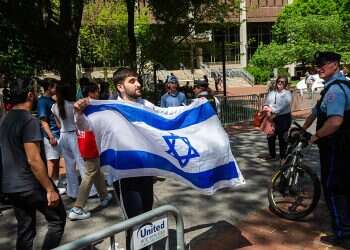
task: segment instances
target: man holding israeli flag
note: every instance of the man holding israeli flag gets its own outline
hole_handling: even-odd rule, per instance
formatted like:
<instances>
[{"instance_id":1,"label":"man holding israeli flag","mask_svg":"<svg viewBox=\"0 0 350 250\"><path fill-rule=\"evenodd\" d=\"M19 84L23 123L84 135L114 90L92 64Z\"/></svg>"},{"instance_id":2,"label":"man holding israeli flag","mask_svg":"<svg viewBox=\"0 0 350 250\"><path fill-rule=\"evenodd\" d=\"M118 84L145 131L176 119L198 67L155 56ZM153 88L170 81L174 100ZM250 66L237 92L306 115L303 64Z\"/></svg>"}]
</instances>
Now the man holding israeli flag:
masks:
<instances>
[{"instance_id":1,"label":"man holding israeli flag","mask_svg":"<svg viewBox=\"0 0 350 250\"><path fill-rule=\"evenodd\" d=\"M244 183L244 180L230 149L229 140L213 109L206 99L197 99L189 106L166 108L159 108L145 100L141 99L141 86L135 72L126 68L121 68L114 73L113 80L122 99L117 101L90 101L86 99L79 100L75 105L77 113L77 123L80 130L92 129L95 134L96 140L100 154L101 167L113 173L119 180L117 188L120 192L120 199L127 217L133 217L152 209L153 201L153 176L164 176L173 177L192 186L196 189L208 194L212 194L218 189ZM130 242L130 234L128 234L126 243Z\"/></svg>"}]
</instances>

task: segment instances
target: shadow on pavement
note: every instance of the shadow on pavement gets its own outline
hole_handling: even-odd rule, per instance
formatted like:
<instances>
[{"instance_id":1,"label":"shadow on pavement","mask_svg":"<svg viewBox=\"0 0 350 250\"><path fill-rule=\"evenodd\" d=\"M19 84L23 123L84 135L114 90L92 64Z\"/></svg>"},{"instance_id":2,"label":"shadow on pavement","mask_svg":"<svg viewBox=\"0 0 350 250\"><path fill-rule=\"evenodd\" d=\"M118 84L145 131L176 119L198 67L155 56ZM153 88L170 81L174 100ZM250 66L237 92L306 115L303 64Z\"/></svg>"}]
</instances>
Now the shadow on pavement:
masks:
<instances>
[{"instance_id":1,"label":"shadow on pavement","mask_svg":"<svg viewBox=\"0 0 350 250\"><path fill-rule=\"evenodd\" d=\"M235 226L225 221L220 221L210 225L202 225L202 226L206 227L211 226L208 230L195 237L188 243L187 248L193 250L227 250L238 249L243 247L250 246L251 244L248 239L243 236L241 231ZM201 225L199 225L194 227L184 230L187 232L200 229Z\"/></svg>"}]
</instances>

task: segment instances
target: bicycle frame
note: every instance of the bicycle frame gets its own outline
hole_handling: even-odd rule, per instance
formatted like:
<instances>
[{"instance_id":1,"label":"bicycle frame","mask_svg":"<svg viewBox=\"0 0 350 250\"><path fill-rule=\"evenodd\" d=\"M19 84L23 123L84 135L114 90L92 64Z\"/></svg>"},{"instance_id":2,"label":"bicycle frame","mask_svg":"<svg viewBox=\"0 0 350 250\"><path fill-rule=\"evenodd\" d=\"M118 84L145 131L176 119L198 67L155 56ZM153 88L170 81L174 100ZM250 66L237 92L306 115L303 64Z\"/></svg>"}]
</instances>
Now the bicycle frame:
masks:
<instances>
[{"instance_id":1,"label":"bicycle frame","mask_svg":"<svg viewBox=\"0 0 350 250\"><path fill-rule=\"evenodd\" d=\"M287 171L286 174L288 176L285 176L288 181L288 186L289 188L293 186L297 185L299 176L299 171L296 171L302 169L302 162L304 155L303 151L305 151L309 146L310 145L305 145L305 143L301 141L299 141L292 151L288 154L285 163L282 165L284 165L288 164L291 160L290 166Z\"/></svg>"}]
</instances>

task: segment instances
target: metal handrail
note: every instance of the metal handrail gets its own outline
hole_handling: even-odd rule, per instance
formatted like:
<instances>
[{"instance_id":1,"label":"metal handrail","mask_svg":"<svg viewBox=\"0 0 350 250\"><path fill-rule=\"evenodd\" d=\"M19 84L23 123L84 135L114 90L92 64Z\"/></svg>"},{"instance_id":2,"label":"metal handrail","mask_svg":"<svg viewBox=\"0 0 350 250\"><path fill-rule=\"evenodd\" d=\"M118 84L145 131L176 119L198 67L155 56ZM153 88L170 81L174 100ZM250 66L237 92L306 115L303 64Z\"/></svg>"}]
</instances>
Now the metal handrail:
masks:
<instances>
[{"instance_id":1,"label":"metal handrail","mask_svg":"<svg viewBox=\"0 0 350 250\"><path fill-rule=\"evenodd\" d=\"M145 213L132 218L126 220L92 234L83 237L79 239L74 241L55 248L55 250L67 250L80 249L87 246L91 245L93 243L112 236L118 233L125 231L161 215L169 212L173 214L176 220L176 232L177 246L177 250L185 250L184 237L184 226L182 216L180 211L176 207L169 205L165 205L160 207L159 207Z\"/></svg>"}]
</instances>

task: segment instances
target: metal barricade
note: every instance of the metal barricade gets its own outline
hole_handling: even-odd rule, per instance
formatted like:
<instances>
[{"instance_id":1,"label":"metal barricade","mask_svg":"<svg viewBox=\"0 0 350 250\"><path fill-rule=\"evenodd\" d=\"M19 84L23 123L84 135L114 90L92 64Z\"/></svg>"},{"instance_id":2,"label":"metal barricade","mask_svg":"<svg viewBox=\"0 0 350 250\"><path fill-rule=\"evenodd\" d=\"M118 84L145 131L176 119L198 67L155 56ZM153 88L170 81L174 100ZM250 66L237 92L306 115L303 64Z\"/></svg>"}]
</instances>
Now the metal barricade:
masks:
<instances>
[{"instance_id":1,"label":"metal barricade","mask_svg":"<svg viewBox=\"0 0 350 250\"><path fill-rule=\"evenodd\" d=\"M176 207L169 205L165 205L160 207L159 207L140 215L121 222L92 234L83 237L79 239L74 241L55 248L55 250L66 250L81 249L92 245L92 244L102 240L106 238L110 238L111 249L115 250L115 240L114 235L121 232L131 229L136 226L141 225L156 217L169 213L171 213L174 215L176 222L176 232L177 250L185 250L184 237L184 226L182 216L180 211ZM166 250L170 249L169 248L169 236L166 237Z\"/></svg>"},{"instance_id":2,"label":"metal barricade","mask_svg":"<svg viewBox=\"0 0 350 250\"><path fill-rule=\"evenodd\" d=\"M227 125L241 122L252 121L254 118L254 114L261 109L265 101L267 93L263 93L258 95L256 94L251 95L235 96L215 96L218 100L218 114L222 124ZM309 110L316 104L320 96L320 93L316 92L307 91L301 94L300 91L294 90L292 92L292 101L291 108L292 112L302 111Z\"/></svg>"},{"instance_id":3,"label":"metal barricade","mask_svg":"<svg viewBox=\"0 0 350 250\"><path fill-rule=\"evenodd\" d=\"M266 94L262 94L258 95L254 94L255 95L234 96L230 96L224 97L222 96L218 97L219 101L220 111L219 115L221 122L225 125L239 122L250 121L253 119L255 113L259 110L261 110L262 105L265 98Z\"/></svg>"}]
</instances>

